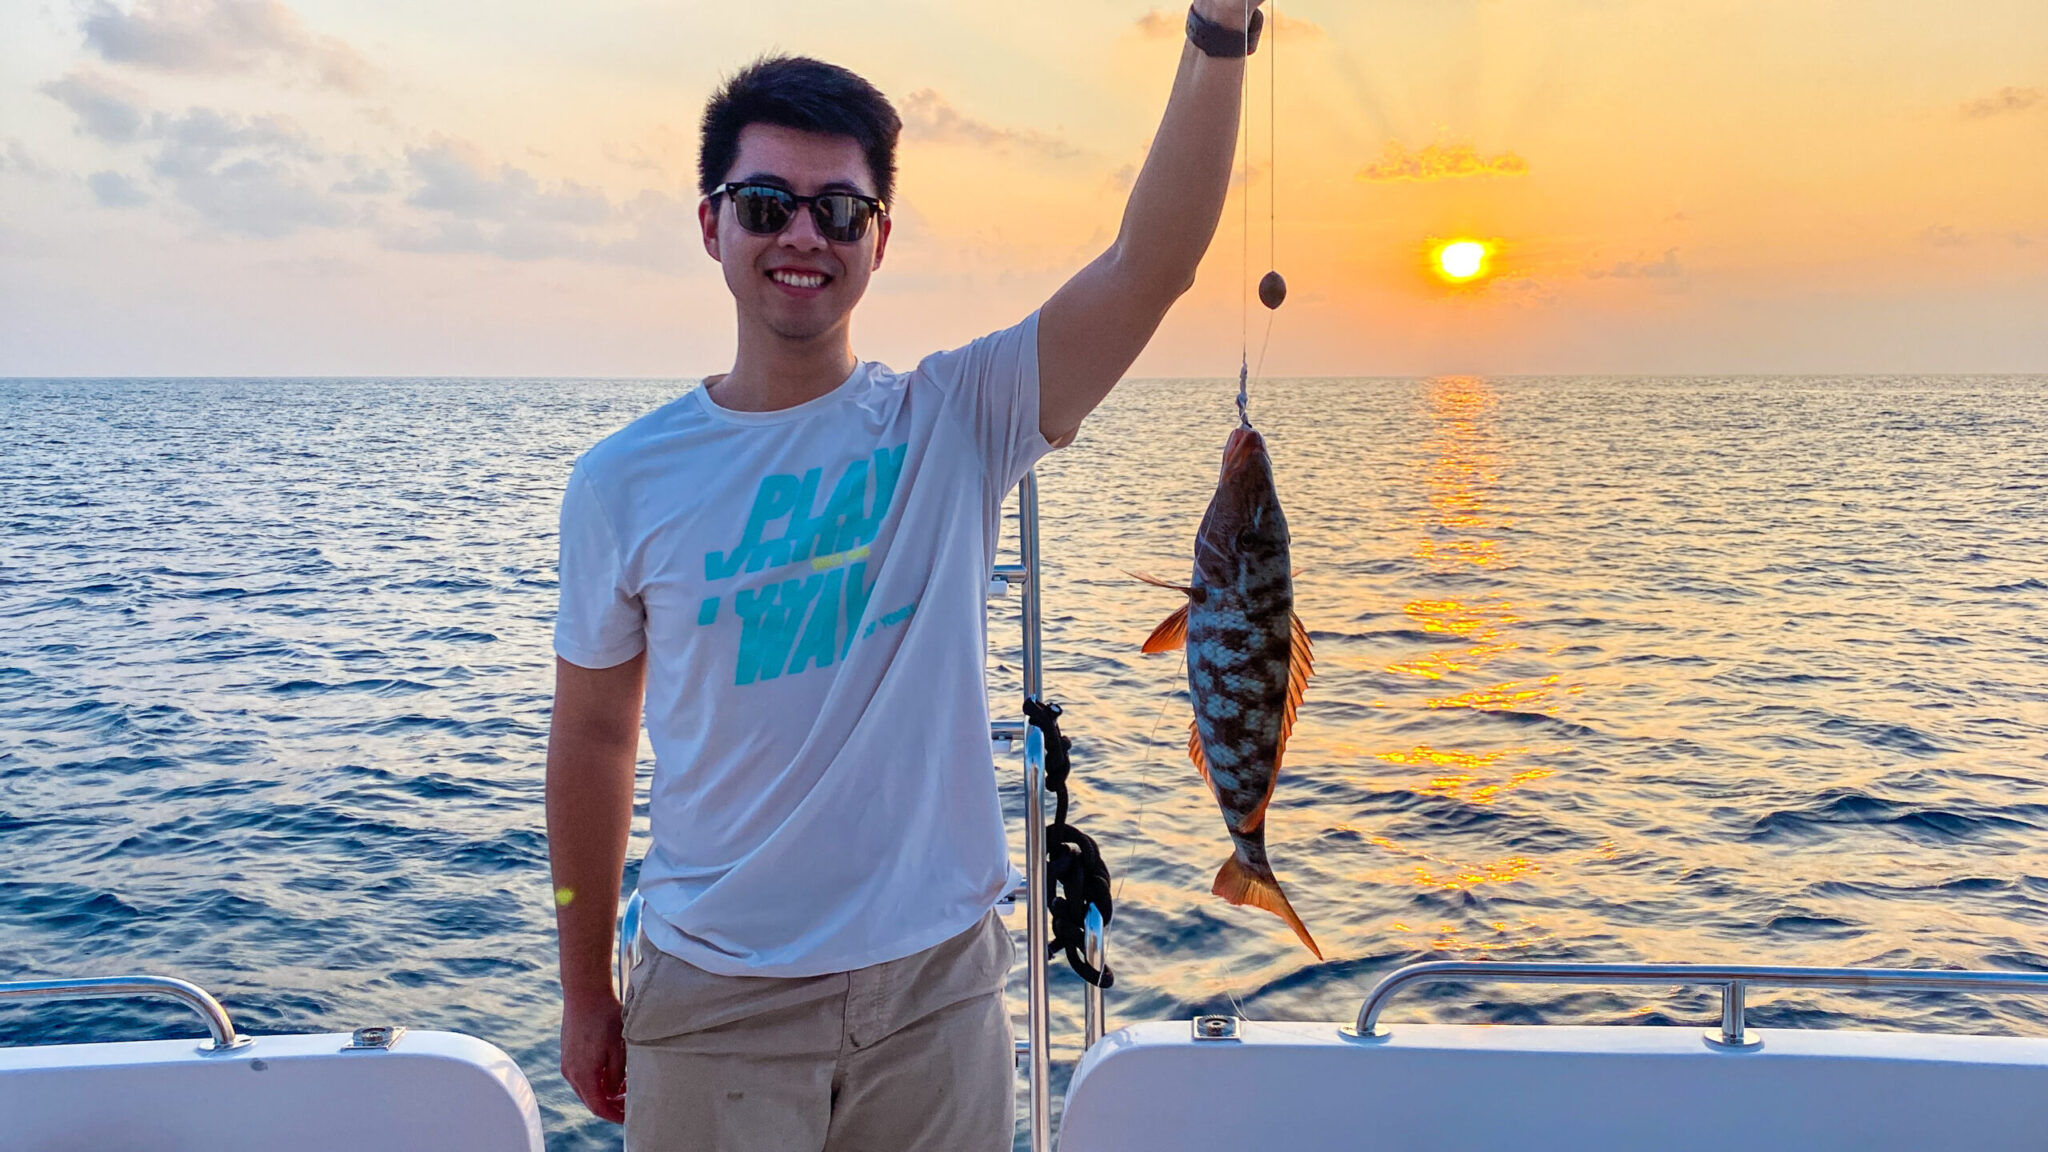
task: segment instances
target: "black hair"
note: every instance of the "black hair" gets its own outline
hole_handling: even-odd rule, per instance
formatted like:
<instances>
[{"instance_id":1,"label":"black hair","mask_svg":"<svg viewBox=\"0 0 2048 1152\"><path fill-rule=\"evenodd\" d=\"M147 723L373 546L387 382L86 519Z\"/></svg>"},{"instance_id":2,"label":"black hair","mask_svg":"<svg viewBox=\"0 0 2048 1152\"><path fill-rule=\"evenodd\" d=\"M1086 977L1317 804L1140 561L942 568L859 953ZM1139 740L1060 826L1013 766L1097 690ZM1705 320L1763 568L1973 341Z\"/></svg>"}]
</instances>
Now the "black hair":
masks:
<instances>
[{"instance_id":1,"label":"black hair","mask_svg":"<svg viewBox=\"0 0 2048 1152\"><path fill-rule=\"evenodd\" d=\"M886 205L891 200L895 175L895 151L902 123L891 103L873 85L847 69L807 57L772 55L760 58L728 79L709 101L703 117L700 153L700 191L707 194L726 179L737 156L740 131L750 123L764 123L803 131L849 137L860 144L876 186L875 193Z\"/></svg>"}]
</instances>

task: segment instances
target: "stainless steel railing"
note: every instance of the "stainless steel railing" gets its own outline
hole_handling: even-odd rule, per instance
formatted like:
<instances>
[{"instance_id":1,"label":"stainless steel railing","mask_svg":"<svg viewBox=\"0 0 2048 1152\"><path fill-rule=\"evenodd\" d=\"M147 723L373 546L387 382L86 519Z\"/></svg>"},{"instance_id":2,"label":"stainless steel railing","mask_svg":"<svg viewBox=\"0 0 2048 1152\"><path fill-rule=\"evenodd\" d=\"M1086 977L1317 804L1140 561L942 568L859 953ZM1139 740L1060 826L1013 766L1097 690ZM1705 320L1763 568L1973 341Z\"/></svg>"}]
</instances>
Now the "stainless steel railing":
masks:
<instances>
[{"instance_id":1,"label":"stainless steel railing","mask_svg":"<svg viewBox=\"0 0 2048 1152\"><path fill-rule=\"evenodd\" d=\"M2048 993L2048 973L1904 969L1792 967L1729 965L1552 963L1444 961L1408 965L1386 976L1372 989L1361 1007L1355 1026L1341 1030L1349 1038L1370 1042L1391 1035L1378 1019L1389 1001L1404 989L1426 982L1453 981L1630 985L1718 985L1722 991L1721 1027L1706 1034L1711 1042L1733 1048L1753 1047L1758 1042L1745 1026L1746 994L1749 987L1807 987L1812 988Z\"/></svg>"},{"instance_id":2,"label":"stainless steel railing","mask_svg":"<svg viewBox=\"0 0 2048 1152\"><path fill-rule=\"evenodd\" d=\"M1049 1003L1047 943L1044 788L1045 750L1043 733L1033 725L1024 734L1024 798L1028 980L1029 1149L1033 1152L1051 1152ZM1035 473L1026 473L1019 485L1019 549L1023 580L1021 611L1023 691L1027 699L1042 700L1041 565Z\"/></svg>"},{"instance_id":3,"label":"stainless steel railing","mask_svg":"<svg viewBox=\"0 0 2048 1152\"><path fill-rule=\"evenodd\" d=\"M1045 841L1045 746L1041 731L1025 725L1021 731L1025 754L1025 838L1029 1017L1028 1038L1017 1046L1028 1063L1031 1107L1028 1145L1033 1152L1051 1152L1050 1098L1049 975ZM993 575L1010 587L1021 586L1022 675L1024 694L1032 700L1043 700L1042 574L1036 475L1028 472L1018 486L1020 564L997 566ZM1084 982L1084 1052L1102 1038L1107 1025L1102 989ZM1106 929L1097 911L1088 909L1085 930L1085 958L1100 971L1106 966ZM992 739L1015 738L1017 721L997 721L992 723Z\"/></svg>"},{"instance_id":4,"label":"stainless steel railing","mask_svg":"<svg viewBox=\"0 0 2048 1152\"><path fill-rule=\"evenodd\" d=\"M630 895L618 919L615 958L616 991L621 1003L625 1000L630 980L630 974L641 954L642 940L640 928L644 911L644 899L637 888Z\"/></svg>"},{"instance_id":5,"label":"stainless steel railing","mask_svg":"<svg viewBox=\"0 0 2048 1152\"><path fill-rule=\"evenodd\" d=\"M217 999L195 984L179 979L138 974L118 977L37 980L0 984L0 1001L17 999L75 1000L143 996L171 998L186 1004L203 1018L210 1034L210 1043L200 1046L198 1051L208 1054L227 1052L249 1046L253 1041L237 1033L227 1012Z\"/></svg>"}]
</instances>

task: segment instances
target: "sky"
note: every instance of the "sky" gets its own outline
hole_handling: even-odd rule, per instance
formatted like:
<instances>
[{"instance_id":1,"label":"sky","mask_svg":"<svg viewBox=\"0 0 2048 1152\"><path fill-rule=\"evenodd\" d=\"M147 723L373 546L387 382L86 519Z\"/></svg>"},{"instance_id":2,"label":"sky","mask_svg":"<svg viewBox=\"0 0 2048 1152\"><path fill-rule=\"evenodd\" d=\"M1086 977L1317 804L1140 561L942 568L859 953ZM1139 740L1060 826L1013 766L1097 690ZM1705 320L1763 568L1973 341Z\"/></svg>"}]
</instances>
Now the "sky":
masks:
<instances>
[{"instance_id":1,"label":"sky","mask_svg":"<svg viewBox=\"0 0 2048 1152\"><path fill-rule=\"evenodd\" d=\"M811 54L854 68L892 97L905 121L892 246L854 320L855 352L899 366L1021 319L1110 241L1171 85L1183 8L1117 0L889 0L703 4L664 0L0 0L0 375L702 376L731 366L732 301L694 234L696 121L719 78L771 49ZM1287 0L1251 72L1249 155L1201 275L1132 371L1147 376L1232 376L1246 344L1263 375L1870 373L2048 373L2048 3L2014 0ZM1431 275L1430 252L1454 238L1492 245L1489 275L1462 285ZM1270 265L1289 279L1289 303L1270 317L1243 296Z\"/></svg>"}]
</instances>

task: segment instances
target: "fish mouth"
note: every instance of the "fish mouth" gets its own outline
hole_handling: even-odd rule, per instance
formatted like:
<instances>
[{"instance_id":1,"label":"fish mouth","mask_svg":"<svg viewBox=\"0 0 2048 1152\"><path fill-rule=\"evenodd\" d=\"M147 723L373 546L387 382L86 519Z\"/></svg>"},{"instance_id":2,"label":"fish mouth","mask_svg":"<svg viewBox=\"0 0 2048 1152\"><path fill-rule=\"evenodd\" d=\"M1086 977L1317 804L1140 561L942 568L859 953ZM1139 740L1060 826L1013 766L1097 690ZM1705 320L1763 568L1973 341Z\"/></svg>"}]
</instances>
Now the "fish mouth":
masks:
<instances>
[{"instance_id":1,"label":"fish mouth","mask_svg":"<svg viewBox=\"0 0 2048 1152\"><path fill-rule=\"evenodd\" d=\"M1232 432L1226 444L1222 470L1225 478L1240 473L1266 454L1264 442L1260 433L1249 427L1241 426Z\"/></svg>"}]
</instances>

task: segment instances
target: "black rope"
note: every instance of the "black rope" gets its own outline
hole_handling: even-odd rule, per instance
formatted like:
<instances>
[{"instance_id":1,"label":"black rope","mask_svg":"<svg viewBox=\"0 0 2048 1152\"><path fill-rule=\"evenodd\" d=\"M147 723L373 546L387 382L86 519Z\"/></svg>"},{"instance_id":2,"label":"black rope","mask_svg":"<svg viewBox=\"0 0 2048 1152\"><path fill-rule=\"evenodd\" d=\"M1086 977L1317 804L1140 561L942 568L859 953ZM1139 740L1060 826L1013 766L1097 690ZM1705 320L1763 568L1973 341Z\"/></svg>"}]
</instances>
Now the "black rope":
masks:
<instances>
[{"instance_id":1,"label":"black rope","mask_svg":"<svg viewBox=\"0 0 2048 1152\"><path fill-rule=\"evenodd\" d=\"M1085 959L1087 907L1095 906L1106 929L1113 916L1113 902L1109 870L1094 839L1067 824L1071 740L1060 732L1058 722L1063 708L1026 697L1023 708L1030 724L1040 729L1045 742L1045 786L1056 798L1056 816L1046 830L1048 888L1046 893L1051 925L1048 959L1064 949L1070 966L1084 981L1105 989L1114 985L1114 973L1106 963L1099 972Z\"/></svg>"}]
</instances>

